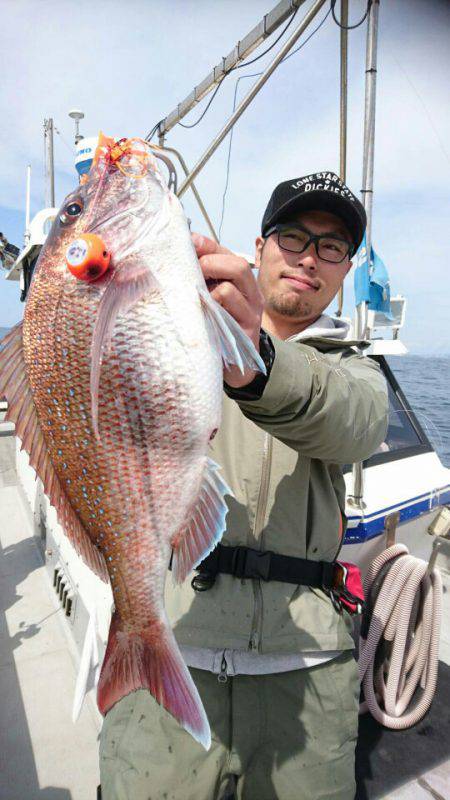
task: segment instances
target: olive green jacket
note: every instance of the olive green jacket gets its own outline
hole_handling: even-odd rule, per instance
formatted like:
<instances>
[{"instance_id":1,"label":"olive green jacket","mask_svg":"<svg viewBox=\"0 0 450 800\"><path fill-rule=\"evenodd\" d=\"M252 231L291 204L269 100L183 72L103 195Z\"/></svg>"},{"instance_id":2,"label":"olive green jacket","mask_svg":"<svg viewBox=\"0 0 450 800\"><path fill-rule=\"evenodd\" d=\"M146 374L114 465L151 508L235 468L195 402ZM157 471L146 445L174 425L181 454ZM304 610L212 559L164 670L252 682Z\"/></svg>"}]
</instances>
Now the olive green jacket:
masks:
<instances>
[{"instance_id":1,"label":"olive green jacket","mask_svg":"<svg viewBox=\"0 0 450 800\"><path fill-rule=\"evenodd\" d=\"M359 355L350 342L322 337L283 341L273 338L276 354L274 364L262 396L258 401L237 402L225 396L222 425L211 445L211 457L222 466L222 474L235 496L227 499L229 510L223 544L246 546L314 560L333 560L338 554L345 525L345 488L341 465L366 459L377 449L386 435L388 403L385 380L378 366L369 358ZM204 648L240 649L263 653L290 653L353 648L348 616L337 613L323 591L281 582L239 579L221 573L211 589L197 594L188 579L180 586L174 586L170 576L166 583L166 609L179 644Z\"/></svg>"}]
</instances>

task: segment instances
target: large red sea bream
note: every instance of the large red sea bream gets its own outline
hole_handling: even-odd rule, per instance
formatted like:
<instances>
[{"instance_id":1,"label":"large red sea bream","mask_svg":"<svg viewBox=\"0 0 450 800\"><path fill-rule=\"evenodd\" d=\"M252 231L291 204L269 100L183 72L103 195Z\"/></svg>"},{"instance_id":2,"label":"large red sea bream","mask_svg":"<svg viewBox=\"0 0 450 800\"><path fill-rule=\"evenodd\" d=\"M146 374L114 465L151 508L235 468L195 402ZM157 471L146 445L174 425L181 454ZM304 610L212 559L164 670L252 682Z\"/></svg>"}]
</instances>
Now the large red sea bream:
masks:
<instances>
[{"instance_id":1,"label":"large red sea bream","mask_svg":"<svg viewBox=\"0 0 450 800\"><path fill-rule=\"evenodd\" d=\"M163 608L163 591L172 550L174 579L180 582L220 539L225 525L227 488L207 453L208 443L221 422L222 362L263 369L261 360L240 327L211 299L200 269L181 204L165 184L148 147L137 140L114 142L102 137L88 181L66 198L43 248L33 278L23 320L4 340L0 360L0 395L8 399L8 419L15 421L18 434L71 542L88 565L105 581L111 580L115 609L98 687L98 706L104 715L123 695L144 687L207 749L210 742L209 726L200 698L182 659Z\"/></svg>"}]
</instances>

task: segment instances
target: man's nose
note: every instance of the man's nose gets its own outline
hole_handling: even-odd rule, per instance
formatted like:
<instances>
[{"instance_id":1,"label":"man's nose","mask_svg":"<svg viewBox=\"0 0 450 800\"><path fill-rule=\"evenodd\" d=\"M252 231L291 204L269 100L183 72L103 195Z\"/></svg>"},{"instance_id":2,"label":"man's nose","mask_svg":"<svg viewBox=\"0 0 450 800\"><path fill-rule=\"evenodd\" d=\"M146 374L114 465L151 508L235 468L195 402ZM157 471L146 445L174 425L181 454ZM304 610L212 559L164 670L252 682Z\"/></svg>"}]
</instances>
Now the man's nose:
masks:
<instances>
[{"instance_id":1,"label":"man's nose","mask_svg":"<svg viewBox=\"0 0 450 800\"><path fill-rule=\"evenodd\" d=\"M318 265L318 256L314 244L311 242L309 246L303 252L298 255L297 265L309 270L312 271L316 270Z\"/></svg>"}]
</instances>

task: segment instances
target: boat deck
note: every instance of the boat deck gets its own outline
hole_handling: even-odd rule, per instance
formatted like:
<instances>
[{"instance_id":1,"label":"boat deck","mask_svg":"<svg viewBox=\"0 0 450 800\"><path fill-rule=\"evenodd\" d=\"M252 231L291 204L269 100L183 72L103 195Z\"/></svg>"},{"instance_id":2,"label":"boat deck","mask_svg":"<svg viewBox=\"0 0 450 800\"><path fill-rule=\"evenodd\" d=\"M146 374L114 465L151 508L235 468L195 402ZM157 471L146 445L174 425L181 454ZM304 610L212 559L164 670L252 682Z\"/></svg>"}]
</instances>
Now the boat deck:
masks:
<instances>
[{"instance_id":1,"label":"boat deck","mask_svg":"<svg viewBox=\"0 0 450 800\"><path fill-rule=\"evenodd\" d=\"M0 799L6 800L95 800L98 782L98 735L101 725L101 719L89 695L78 720L74 725L71 718L78 655L66 629L63 610L57 603L31 523L27 506L17 481L15 466L15 438L10 435L0 437L0 600L1 604L0 637L0 687L1 709L0 746Z\"/></svg>"},{"instance_id":2,"label":"boat deck","mask_svg":"<svg viewBox=\"0 0 450 800\"><path fill-rule=\"evenodd\" d=\"M78 652L68 632L63 609L57 604L37 538L33 533L31 514L18 481L15 465L15 441L11 427L0 422L0 597L2 613L0 624L1 653L0 668L1 725L0 732L0 800L95 800L98 782L98 736L101 724L92 689L88 694L78 721L74 724L70 716L79 658ZM450 696L450 631L447 623L450 609L450 573L444 572L444 619L438 694L426 719L411 731L394 733L381 728L367 715L362 719L358 756L358 800L384 797L399 800L450 800L450 715L448 711Z\"/></svg>"}]
</instances>

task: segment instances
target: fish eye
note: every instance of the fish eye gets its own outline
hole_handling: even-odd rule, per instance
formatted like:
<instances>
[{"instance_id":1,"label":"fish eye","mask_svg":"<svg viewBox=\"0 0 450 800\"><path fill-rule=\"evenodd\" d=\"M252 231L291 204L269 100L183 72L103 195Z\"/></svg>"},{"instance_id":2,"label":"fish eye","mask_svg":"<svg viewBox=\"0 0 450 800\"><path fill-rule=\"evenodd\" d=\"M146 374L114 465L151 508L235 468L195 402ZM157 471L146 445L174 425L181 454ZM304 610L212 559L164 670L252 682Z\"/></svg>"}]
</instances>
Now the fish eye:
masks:
<instances>
[{"instance_id":1,"label":"fish eye","mask_svg":"<svg viewBox=\"0 0 450 800\"><path fill-rule=\"evenodd\" d=\"M60 215L60 220L64 225L73 221L82 213L83 209L83 204L81 199L76 199L67 204Z\"/></svg>"}]
</instances>

